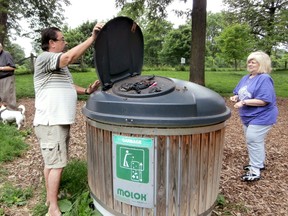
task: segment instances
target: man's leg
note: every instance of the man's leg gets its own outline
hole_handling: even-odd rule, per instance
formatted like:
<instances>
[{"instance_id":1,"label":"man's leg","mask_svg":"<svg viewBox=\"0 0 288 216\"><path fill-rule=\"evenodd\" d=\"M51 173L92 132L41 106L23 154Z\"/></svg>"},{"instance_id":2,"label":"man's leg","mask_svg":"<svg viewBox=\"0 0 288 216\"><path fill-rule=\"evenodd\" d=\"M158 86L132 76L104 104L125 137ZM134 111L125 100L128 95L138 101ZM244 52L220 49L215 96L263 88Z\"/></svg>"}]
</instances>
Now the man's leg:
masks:
<instances>
[{"instance_id":1,"label":"man's leg","mask_svg":"<svg viewBox=\"0 0 288 216\"><path fill-rule=\"evenodd\" d=\"M51 170L52 169L44 168L44 173L45 181L46 195L46 200L45 204L48 208L50 203L50 201L49 203L48 192L48 177Z\"/></svg>"},{"instance_id":2,"label":"man's leg","mask_svg":"<svg viewBox=\"0 0 288 216\"><path fill-rule=\"evenodd\" d=\"M35 127L35 133L39 140L44 161L45 166L44 170L45 184L47 193L46 202L49 206L48 212L49 216L57 216L61 215L61 213L57 203L58 199L58 194L61 178L62 172L67 163L67 156L69 139L69 135L70 125L58 126L45 126L42 125Z\"/></svg>"},{"instance_id":3,"label":"man's leg","mask_svg":"<svg viewBox=\"0 0 288 216\"><path fill-rule=\"evenodd\" d=\"M61 212L58 206L58 194L60 183L63 168L53 168L48 172L47 181L47 196L49 203L49 208L48 212L50 216L57 216L61 215ZM44 174L45 172L45 171L46 167L44 170Z\"/></svg>"}]
</instances>

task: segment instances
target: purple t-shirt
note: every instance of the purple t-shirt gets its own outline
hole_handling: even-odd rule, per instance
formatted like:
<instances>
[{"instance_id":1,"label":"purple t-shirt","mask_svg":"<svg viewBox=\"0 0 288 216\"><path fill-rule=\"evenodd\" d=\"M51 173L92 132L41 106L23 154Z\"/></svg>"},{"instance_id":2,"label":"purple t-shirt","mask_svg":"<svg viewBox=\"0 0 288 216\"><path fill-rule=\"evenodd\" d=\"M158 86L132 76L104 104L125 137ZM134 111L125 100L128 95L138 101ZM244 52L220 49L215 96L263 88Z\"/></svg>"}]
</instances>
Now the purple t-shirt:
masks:
<instances>
[{"instance_id":1,"label":"purple t-shirt","mask_svg":"<svg viewBox=\"0 0 288 216\"><path fill-rule=\"evenodd\" d=\"M239 100L254 99L258 99L267 102L267 105L263 106L249 106L245 105L239 109L239 114L244 125L250 125L271 125L276 123L277 118L278 114L278 110L276 102L276 96L274 88L274 83L270 75L266 74L259 74L253 78L249 79L250 75L248 74L242 78L233 91L234 94L239 96Z\"/></svg>"}]
</instances>

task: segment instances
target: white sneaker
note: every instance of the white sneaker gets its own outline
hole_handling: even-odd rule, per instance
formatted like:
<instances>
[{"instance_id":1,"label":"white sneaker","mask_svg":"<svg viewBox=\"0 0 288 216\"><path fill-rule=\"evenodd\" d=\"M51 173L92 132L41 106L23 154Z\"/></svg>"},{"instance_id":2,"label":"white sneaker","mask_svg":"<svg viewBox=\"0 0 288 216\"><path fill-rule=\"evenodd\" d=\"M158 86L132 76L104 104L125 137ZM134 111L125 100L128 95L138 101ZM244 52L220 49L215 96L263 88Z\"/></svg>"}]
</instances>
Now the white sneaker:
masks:
<instances>
[{"instance_id":1,"label":"white sneaker","mask_svg":"<svg viewBox=\"0 0 288 216\"><path fill-rule=\"evenodd\" d=\"M242 181L256 181L260 179L261 175L260 174L260 170L259 173L252 171L254 170L250 170L248 171L247 172L247 173L241 176Z\"/></svg>"}]
</instances>

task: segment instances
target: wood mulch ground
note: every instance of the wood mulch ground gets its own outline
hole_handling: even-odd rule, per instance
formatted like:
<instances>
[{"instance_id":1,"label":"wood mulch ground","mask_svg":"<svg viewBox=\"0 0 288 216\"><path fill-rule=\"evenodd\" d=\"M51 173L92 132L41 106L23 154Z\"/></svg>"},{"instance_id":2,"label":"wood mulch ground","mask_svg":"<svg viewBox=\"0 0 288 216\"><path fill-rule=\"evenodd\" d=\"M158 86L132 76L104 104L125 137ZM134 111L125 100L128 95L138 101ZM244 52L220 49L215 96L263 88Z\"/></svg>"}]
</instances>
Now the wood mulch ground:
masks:
<instances>
[{"instance_id":1,"label":"wood mulch ground","mask_svg":"<svg viewBox=\"0 0 288 216\"><path fill-rule=\"evenodd\" d=\"M250 183L242 182L239 177L243 174L242 166L248 163L248 159L247 152L243 135L242 126L237 112L230 101L226 99L227 106L231 109L232 114L231 118L227 121L223 162L221 174L220 193L225 196L226 204L224 209L216 207L213 212L213 215L262 216L283 216L288 215L288 179L287 175L288 161L288 107L288 99L284 99L278 98L279 117L278 122L269 133L266 140L266 151L267 155L266 166L266 170L262 172L261 180L256 182ZM23 188L30 186L34 187L34 196L25 207L17 207L5 208L5 214L11 216L27 216L32 215L31 210L40 199L43 191L43 173L42 175L43 163L37 141L33 133L26 139L31 148L22 157L12 162L4 164L4 168L8 170L8 175L5 175L6 180ZM78 103L76 123L72 126L72 133L70 149L70 158L75 158L86 159L85 117L82 113L81 110L85 102L79 101ZM26 108L26 117L27 119L26 128L32 128L32 124L34 113L34 99L27 98L19 100L19 104L24 104ZM228 210L231 214L223 214Z\"/></svg>"}]
</instances>

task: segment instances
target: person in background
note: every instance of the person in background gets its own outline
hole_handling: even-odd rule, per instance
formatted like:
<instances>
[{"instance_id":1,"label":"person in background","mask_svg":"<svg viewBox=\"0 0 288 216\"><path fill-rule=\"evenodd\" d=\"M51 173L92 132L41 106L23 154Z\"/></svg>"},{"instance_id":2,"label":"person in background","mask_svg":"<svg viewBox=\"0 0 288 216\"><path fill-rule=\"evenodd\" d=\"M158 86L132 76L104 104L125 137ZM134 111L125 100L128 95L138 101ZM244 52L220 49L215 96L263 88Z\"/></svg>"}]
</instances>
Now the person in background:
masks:
<instances>
[{"instance_id":1,"label":"person in background","mask_svg":"<svg viewBox=\"0 0 288 216\"><path fill-rule=\"evenodd\" d=\"M16 99L15 82L15 78L14 71L16 67L15 66L13 58L9 52L3 50L3 46L0 42L0 97L2 102L4 103L8 106L16 108Z\"/></svg>"},{"instance_id":2,"label":"person in background","mask_svg":"<svg viewBox=\"0 0 288 216\"><path fill-rule=\"evenodd\" d=\"M34 84L35 94L35 115L33 123L35 129L35 133L39 141L44 163L44 172L47 195L46 200L46 205L49 206L47 216L58 216L62 214L57 203L58 199L58 192L63 169L67 164L67 156L70 133L70 125L74 123L76 114L77 94L90 94L97 90L101 83L97 80L86 88L80 87L73 83L72 75L69 71L67 66L75 61L92 45L96 38L98 33L102 28L102 24L96 24L93 29L92 34L82 43L63 53L67 44L63 34L57 27L50 27L43 30L41 34L41 45L44 52L39 55L35 62Z\"/></svg>"},{"instance_id":3,"label":"person in background","mask_svg":"<svg viewBox=\"0 0 288 216\"><path fill-rule=\"evenodd\" d=\"M278 114L278 110L276 102L276 96L274 88L274 82L269 74L272 70L270 57L265 53L261 51L257 51L250 54L247 59L247 69L249 73L242 78L233 91L234 96L230 97L231 101L235 102L234 107L239 109L239 114L243 124L244 133L248 150L249 158L249 164L242 167L247 172L240 177L244 181L252 181L259 180L261 176L260 170L261 171L265 169L265 138L268 132L276 122Z\"/></svg>"}]
</instances>

